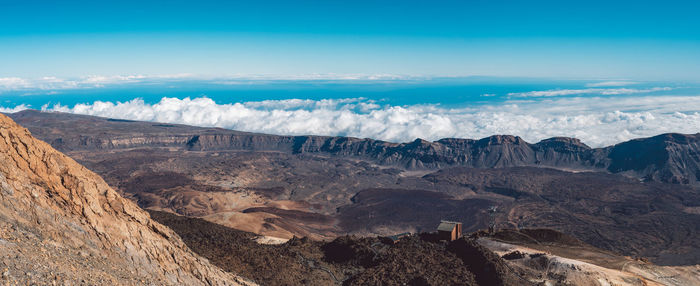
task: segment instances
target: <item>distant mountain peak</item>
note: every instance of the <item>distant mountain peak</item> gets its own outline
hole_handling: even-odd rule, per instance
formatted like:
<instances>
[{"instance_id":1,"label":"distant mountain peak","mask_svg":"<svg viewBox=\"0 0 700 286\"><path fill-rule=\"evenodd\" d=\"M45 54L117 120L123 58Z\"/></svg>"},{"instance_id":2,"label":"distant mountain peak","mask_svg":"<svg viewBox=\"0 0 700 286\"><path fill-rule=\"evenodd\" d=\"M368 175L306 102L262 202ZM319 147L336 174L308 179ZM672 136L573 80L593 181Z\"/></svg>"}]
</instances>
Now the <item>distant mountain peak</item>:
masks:
<instances>
[{"instance_id":1,"label":"distant mountain peak","mask_svg":"<svg viewBox=\"0 0 700 286\"><path fill-rule=\"evenodd\" d=\"M520 145L523 144L528 144L521 137L512 135L491 135L493 136L486 137L481 139L477 141L480 145L493 145L514 144Z\"/></svg>"}]
</instances>

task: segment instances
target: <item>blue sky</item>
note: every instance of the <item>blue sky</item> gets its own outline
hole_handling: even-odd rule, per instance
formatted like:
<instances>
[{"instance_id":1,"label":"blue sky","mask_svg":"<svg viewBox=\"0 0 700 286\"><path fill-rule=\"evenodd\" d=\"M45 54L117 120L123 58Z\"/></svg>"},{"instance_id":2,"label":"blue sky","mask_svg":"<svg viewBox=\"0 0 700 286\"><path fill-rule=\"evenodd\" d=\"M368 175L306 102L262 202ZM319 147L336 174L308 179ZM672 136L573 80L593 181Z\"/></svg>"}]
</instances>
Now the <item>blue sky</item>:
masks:
<instances>
[{"instance_id":1,"label":"blue sky","mask_svg":"<svg viewBox=\"0 0 700 286\"><path fill-rule=\"evenodd\" d=\"M516 134L532 142L555 136L576 137L595 147L668 132L697 133L700 128L700 4L696 1L537 1L468 1L377 1L60 1L0 0L0 112L15 112L29 108L126 119L178 123L277 134L307 134L367 137L403 143L418 138L433 140L449 137L479 138L495 134Z\"/></svg>"},{"instance_id":2,"label":"blue sky","mask_svg":"<svg viewBox=\"0 0 700 286\"><path fill-rule=\"evenodd\" d=\"M444 76L468 76L473 75L599 79L618 78L648 80L700 80L700 21L696 19L700 6L696 1L365 1L215 1L62 1L0 0L0 77L34 78L47 76L76 77L91 75L133 75L195 74L203 76L333 74L384 74Z\"/></svg>"}]
</instances>

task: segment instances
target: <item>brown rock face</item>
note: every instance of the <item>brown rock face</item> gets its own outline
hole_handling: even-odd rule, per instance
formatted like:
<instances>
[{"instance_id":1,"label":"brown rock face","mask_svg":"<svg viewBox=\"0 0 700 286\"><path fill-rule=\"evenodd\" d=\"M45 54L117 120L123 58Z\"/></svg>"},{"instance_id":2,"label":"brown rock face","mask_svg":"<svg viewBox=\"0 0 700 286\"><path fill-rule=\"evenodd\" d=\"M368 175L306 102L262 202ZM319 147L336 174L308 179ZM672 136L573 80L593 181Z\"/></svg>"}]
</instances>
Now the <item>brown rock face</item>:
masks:
<instances>
[{"instance_id":1,"label":"brown rock face","mask_svg":"<svg viewBox=\"0 0 700 286\"><path fill-rule=\"evenodd\" d=\"M68 282L94 284L219 285L235 285L246 284L241 278L224 272L190 251L173 231L150 219L149 215L133 203L121 197L97 175L55 150L49 145L32 137L30 133L5 116L0 114L0 267L2 279L16 282L46 284Z\"/></svg>"}]
</instances>

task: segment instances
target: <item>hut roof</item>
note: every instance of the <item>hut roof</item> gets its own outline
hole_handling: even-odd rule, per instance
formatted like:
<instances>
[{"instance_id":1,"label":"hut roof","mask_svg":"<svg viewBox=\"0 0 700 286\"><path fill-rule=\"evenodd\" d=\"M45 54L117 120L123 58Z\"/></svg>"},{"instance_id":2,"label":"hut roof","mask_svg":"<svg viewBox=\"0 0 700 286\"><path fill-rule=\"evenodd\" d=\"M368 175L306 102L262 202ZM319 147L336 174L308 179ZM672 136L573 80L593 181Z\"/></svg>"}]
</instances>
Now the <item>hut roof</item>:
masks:
<instances>
[{"instance_id":1,"label":"hut roof","mask_svg":"<svg viewBox=\"0 0 700 286\"><path fill-rule=\"evenodd\" d=\"M461 224L460 222L442 221L441 222L439 225L437 230L440 231L452 231L455 227L456 225Z\"/></svg>"}]
</instances>

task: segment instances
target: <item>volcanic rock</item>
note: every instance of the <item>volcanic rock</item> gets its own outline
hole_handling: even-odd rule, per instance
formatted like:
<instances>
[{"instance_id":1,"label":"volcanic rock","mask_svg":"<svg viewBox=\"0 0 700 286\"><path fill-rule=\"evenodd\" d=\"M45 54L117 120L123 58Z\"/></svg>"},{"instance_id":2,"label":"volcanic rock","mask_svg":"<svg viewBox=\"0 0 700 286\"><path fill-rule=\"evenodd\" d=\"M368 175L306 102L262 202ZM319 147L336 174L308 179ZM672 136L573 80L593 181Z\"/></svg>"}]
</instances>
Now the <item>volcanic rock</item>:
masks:
<instances>
[{"instance_id":1,"label":"volcanic rock","mask_svg":"<svg viewBox=\"0 0 700 286\"><path fill-rule=\"evenodd\" d=\"M0 115L0 202L0 260L8 268L3 271L3 277L22 284L114 284L195 285L237 285L246 284L243 279L222 271L191 251L172 230L150 219L149 215L132 202L121 197L97 175L54 149L50 145L32 137L28 130L20 126L4 115Z\"/></svg>"}]
</instances>

